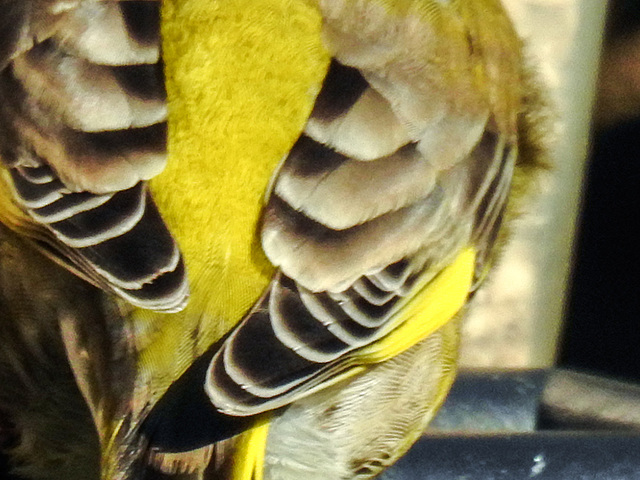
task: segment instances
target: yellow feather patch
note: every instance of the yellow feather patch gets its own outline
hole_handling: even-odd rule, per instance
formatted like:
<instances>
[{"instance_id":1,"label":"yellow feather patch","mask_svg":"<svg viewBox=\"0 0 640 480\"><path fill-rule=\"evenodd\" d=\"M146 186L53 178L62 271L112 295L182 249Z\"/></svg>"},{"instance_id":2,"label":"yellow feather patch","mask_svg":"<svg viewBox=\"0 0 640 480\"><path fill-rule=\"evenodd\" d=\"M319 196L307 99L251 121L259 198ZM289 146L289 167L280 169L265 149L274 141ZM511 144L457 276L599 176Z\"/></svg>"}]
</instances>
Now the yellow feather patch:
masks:
<instances>
[{"instance_id":1,"label":"yellow feather patch","mask_svg":"<svg viewBox=\"0 0 640 480\"><path fill-rule=\"evenodd\" d=\"M232 475L232 480L263 480L264 463L264 459L270 422L264 421L243 434L239 441L236 453L234 457L234 463Z\"/></svg>"},{"instance_id":2,"label":"yellow feather patch","mask_svg":"<svg viewBox=\"0 0 640 480\"><path fill-rule=\"evenodd\" d=\"M397 355L414 345L434 332L451 320L459 312L466 302L472 284L475 265L475 251L471 248L467 248L460 253L454 262L441 271L426 287L412 296L398 314L403 318L398 320L399 326L380 340L359 350L356 356L361 363L376 363L384 361Z\"/></svg>"},{"instance_id":3,"label":"yellow feather patch","mask_svg":"<svg viewBox=\"0 0 640 480\"><path fill-rule=\"evenodd\" d=\"M398 327L381 339L357 351L349 361L354 365L321 386L311 390L308 394L346 380L364 372L367 368L365 364L379 363L390 359L402 353L442 328L448 328L447 336L457 336L457 327L454 323L459 322L458 314L465 305L473 281L476 253L473 248L467 248L460 253L451 264L444 268L436 277L414 294L399 312ZM269 426L269 422L265 421L247 432L240 438L232 480L262 480L263 476L265 450ZM433 413L441 405L455 378L454 354L448 348L439 360L449 366L444 369L437 388L437 393L433 400ZM412 445L416 438L407 436L399 450L404 452Z\"/></svg>"},{"instance_id":4,"label":"yellow feather patch","mask_svg":"<svg viewBox=\"0 0 640 480\"><path fill-rule=\"evenodd\" d=\"M161 393L193 360L241 319L267 286L274 270L262 251L257 233L265 193L272 175L303 129L328 68L330 58L321 41L321 18L317 10L304 2L292 0L167 0L163 2L162 25L163 47L169 108L169 160L166 170L150 182L152 193L185 258L191 289L189 304L183 312L165 316L137 309L132 316L132 324L137 333L143 369L156 372L148 381L154 394Z\"/></svg>"},{"instance_id":5,"label":"yellow feather patch","mask_svg":"<svg viewBox=\"0 0 640 480\"><path fill-rule=\"evenodd\" d=\"M11 183L9 173L4 165L0 165L0 222L15 230L20 231L30 223L30 219L26 213L16 204L15 197L10 187Z\"/></svg>"},{"instance_id":6,"label":"yellow feather patch","mask_svg":"<svg viewBox=\"0 0 640 480\"><path fill-rule=\"evenodd\" d=\"M466 248L434 278L425 285L418 285L413 292L401 306L392 322L396 327L380 339L369 345L356 350L341 366L341 372L305 393L309 395L365 372L368 364L381 363L398 355L420 342L439 329L458 321L459 314L466 303L473 281L476 253L473 248ZM443 400L446 393L446 388L441 397L439 401ZM451 372L451 382L454 376Z\"/></svg>"}]
</instances>

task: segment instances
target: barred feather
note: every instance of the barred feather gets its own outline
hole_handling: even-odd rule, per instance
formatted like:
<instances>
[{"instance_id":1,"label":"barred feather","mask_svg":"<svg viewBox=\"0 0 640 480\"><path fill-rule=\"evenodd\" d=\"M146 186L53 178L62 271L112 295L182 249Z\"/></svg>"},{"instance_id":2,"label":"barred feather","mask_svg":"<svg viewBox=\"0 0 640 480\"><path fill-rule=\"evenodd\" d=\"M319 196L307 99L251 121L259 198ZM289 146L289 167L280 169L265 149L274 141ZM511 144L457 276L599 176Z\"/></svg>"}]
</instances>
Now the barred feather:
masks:
<instances>
[{"instance_id":1,"label":"barred feather","mask_svg":"<svg viewBox=\"0 0 640 480\"><path fill-rule=\"evenodd\" d=\"M33 222L58 260L69 264L95 284L118 294L135 305L161 311L175 311L184 307L189 292L183 260L144 183L163 169L166 158L166 99L159 44L159 3L103 1L63 2L25 1L22 9L11 3L17 23L3 25L2 36L12 40L13 50L4 55L6 66L0 72L0 158L8 168L16 202L30 215L20 223ZM28 38L35 38L33 44L26 43ZM14 225L24 231L27 227Z\"/></svg>"}]
</instances>

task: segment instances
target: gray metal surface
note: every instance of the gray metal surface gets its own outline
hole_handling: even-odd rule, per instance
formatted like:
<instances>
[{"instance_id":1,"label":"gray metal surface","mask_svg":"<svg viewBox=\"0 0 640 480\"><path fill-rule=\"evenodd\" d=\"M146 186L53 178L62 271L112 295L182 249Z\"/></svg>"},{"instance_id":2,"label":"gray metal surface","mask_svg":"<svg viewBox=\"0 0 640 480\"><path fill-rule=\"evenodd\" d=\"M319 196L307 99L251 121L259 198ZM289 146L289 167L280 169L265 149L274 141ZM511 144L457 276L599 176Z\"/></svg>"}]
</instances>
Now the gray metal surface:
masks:
<instances>
[{"instance_id":1,"label":"gray metal surface","mask_svg":"<svg viewBox=\"0 0 640 480\"><path fill-rule=\"evenodd\" d=\"M537 479L546 480L640 480L640 389L637 385L563 369L548 370L472 371L461 372L443 407L424 436L405 457L381 476L381 480L501 480Z\"/></svg>"},{"instance_id":2,"label":"gray metal surface","mask_svg":"<svg viewBox=\"0 0 640 480\"><path fill-rule=\"evenodd\" d=\"M460 372L443 406L430 425L429 430L469 433L474 432L528 432L536 430L539 402L549 374L548 370L535 369L531 370L491 371L484 370Z\"/></svg>"},{"instance_id":3,"label":"gray metal surface","mask_svg":"<svg viewBox=\"0 0 640 480\"><path fill-rule=\"evenodd\" d=\"M539 432L530 434L483 435L465 437L444 435L422 438L408 454L381 476L381 480L517 480L523 479L550 480L634 480L640 478L640 434L596 433Z\"/></svg>"}]
</instances>

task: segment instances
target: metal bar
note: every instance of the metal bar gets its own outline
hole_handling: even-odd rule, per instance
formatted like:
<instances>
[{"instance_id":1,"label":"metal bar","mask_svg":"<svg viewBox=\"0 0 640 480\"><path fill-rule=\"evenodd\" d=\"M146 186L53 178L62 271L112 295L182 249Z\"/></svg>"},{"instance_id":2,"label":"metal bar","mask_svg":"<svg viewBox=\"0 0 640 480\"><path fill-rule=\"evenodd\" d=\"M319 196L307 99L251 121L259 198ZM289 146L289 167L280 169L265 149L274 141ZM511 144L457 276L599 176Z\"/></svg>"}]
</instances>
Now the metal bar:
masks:
<instances>
[{"instance_id":1,"label":"metal bar","mask_svg":"<svg viewBox=\"0 0 640 480\"><path fill-rule=\"evenodd\" d=\"M516 480L533 478L543 480L628 480L640 478L640 434L608 433L593 433L540 432L531 434L483 435L466 437L443 435L423 438L394 466L381 476L381 480Z\"/></svg>"},{"instance_id":2,"label":"metal bar","mask_svg":"<svg viewBox=\"0 0 640 480\"><path fill-rule=\"evenodd\" d=\"M452 388L445 403L430 425L429 430L461 432L468 434L474 432L530 432L536 429L539 404L550 370L535 369L533 370L521 370L501 371L491 370L461 371Z\"/></svg>"},{"instance_id":3,"label":"metal bar","mask_svg":"<svg viewBox=\"0 0 640 480\"><path fill-rule=\"evenodd\" d=\"M498 371L492 370L464 371L460 373L445 403L431 425L428 431L446 431L467 434L487 432L530 432L541 429L566 430L640 430L640 386L635 384L569 370L556 368L544 370L539 369L527 370Z\"/></svg>"},{"instance_id":4,"label":"metal bar","mask_svg":"<svg viewBox=\"0 0 640 480\"><path fill-rule=\"evenodd\" d=\"M549 375L541 401L539 416L539 428L606 430L640 430L640 386L630 383L568 370L556 369Z\"/></svg>"}]
</instances>

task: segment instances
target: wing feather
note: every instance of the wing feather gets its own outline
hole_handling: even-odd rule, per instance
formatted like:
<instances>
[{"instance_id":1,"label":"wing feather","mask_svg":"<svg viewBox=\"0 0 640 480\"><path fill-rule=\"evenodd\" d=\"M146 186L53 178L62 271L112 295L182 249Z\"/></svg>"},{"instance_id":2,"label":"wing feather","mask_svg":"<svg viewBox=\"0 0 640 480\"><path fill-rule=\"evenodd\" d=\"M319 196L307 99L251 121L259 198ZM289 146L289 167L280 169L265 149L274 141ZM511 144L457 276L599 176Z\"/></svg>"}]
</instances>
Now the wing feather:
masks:
<instances>
[{"instance_id":1,"label":"wing feather","mask_svg":"<svg viewBox=\"0 0 640 480\"><path fill-rule=\"evenodd\" d=\"M5 39L0 46L0 157L9 172L5 177L14 193L14 201L29 215L13 226L36 239L45 251L96 285L116 293L137 306L165 311L176 311L183 307L189 293L183 260L144 183L164 169L167 155L167 107L160 51L159 15L160 1L91 1L67 2L52 0L5 1L12 23L0 21L0 37Z\"/></svg>"},{"instance_id":2,"label":"wing feather","mask_svg":"<svg viewBox=\"0 0 640 480\"><path fill-rule=\"evenodd\" d=\"M160 60L159 30L157 10L158 4L152 1L142 2L121 2L113 1L85 1L69 13L64 29L59 29L54 35L55 40L76 57L85 59L95 64L127 66L143 64L154 65Z\"/></svg>"},{"instance_id":3,"label":"wing feather","mask_svg":"<svg viewBox=\"0 0 640 480\"><path fill-rule=\"evenodd\" d=\"M477 277L481 273L501 222L515 162L517 136L506 126L515 124L517 109L505 111L493 104L494 100L474 83L478 70L489 69L468 45L464 30L449 44L437 45L434 30L442 26L431 16L417 26L413 15L384 16L372 4L319 1L324 16L326 42L335 55L304 131L278 171L265 208L261 231L263 249L279 271L265 294L214 356L207 375L206 390L211 400L223 413L245 416L284 406L342 377L361 348L374 344L407 320L402 307L428 289L432 280L470 246L478 253ZM455 71L431 59L450 54ZM455 7L444 5L432 8L450 16ZM444 80L452 78L452 91L444 90ZM506 95L520 95L516 85ZM513 58L512 68L518 70L519 58ZM456 95L455 86L465 87Z\"/></svg>"}]
</instances>

